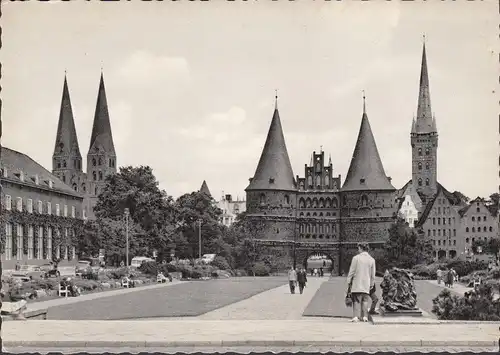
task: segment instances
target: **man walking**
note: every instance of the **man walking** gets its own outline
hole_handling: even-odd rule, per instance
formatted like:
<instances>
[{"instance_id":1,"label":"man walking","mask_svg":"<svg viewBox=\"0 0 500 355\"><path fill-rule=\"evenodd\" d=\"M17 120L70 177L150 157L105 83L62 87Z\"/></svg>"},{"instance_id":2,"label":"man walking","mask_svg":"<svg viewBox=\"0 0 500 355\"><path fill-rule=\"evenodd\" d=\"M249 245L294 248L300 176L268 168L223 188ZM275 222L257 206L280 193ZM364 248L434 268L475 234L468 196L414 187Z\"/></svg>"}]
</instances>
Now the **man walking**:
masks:
<instances>
[{"instance_id":1,"label":"man walking","mask_svg":"<svg viewBox=\"0 0 500 355\"><path fill-rule=\"evenodd\" d=\"M295 292L295 288L297 281L297 274L294 268L292 267L291 267L288 273L289 286L290 288L291 294L294 294Z\"/></svg>"},{"instance_id":2,"label":"man walking","mask_svg":"<svg viewBox=\"0 0 500 355\"><path fill-rule=\"evenodd\" d=\"M368 322L368 303L370 292L375 286L375 261L368 253L368 243L360 243L358 246L358 253L352 260L347 278L348 292L351 292L353 303L353 315L352 322L358 322L361 318L364 322Z\"/></svg>"},{"instance_id":3,"label":"man walking","mask_svg":"<svg viewBox=\"0 0 500 355\"><path fill-rule=\"evenodd\" d=\"M307 280L307 274L305 269L303 268L301 268L297 274L297 279L299 287L300 294L302 294L306 284Z\"/></svg>"}]
</instances>

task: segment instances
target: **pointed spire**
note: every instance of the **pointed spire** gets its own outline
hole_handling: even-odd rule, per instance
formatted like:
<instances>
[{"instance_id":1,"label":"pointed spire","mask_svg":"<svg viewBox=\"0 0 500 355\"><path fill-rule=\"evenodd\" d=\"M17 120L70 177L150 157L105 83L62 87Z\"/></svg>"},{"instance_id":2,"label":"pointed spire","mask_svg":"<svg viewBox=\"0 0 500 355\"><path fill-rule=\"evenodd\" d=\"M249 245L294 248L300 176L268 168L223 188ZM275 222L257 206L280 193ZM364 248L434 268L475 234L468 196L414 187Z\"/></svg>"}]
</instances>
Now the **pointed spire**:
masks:
<instances>
[{"instance_id":1,"label":"pointed spire","mask_svg":"<svg viewBox=\"0 0 500 355\"><path fill-rule=\"evenodd\" d=\"M109 154L116 155L113 140L106 95L103 76L103 73L101 72L97 101L91 137L90 143L89 152L94 148L100 147Z\"/></svg>"},{"instance_id":2,"label":"pointed spire","mask_svg":"<svg viewBox=\"0 0 500 355\"><path fill-rule=\"evenodd\" d=\"M296 189L294 177L291 165L286 146L278 109L276 106L270 126L265 144L254 176L251 180L249 185L245 191L254 190L277 190L292 191Z\"/></svg>"},{"instance_id":3,"label":"pointed spire","mask_svg":"<svg viewBox=\"0 0 500 355\"><path fill-rule=\"evenodd\" d=\"M365 92L364 90L362 91L363 95L363 115L366 115L366 101Z\"/></svg>"},{"instance_id":4,"label":"pointed spire","mask_svg":"<svg viewBox=\"0 0 500 355\"><path fill-rule=\"evenodd\" d=\"M366 111L364 111L362 117L361 124L356 144L348 172L342 190L347 191L380 190L395 190L385 173L383 166L370 125Z\"/></svg>"},{"instance_id":5,"label":"pointed spire","mask_svg":"<svg viewBox=\"0 0 500 355\"><path fill-rule=\"evenodd\" d=\"M332 165L331 153L330 155L329 153L329 165Z\"/></svg>"},{"instance_id":6,"label":"pointed spire","mask_svg":"<svg viewBox=\"0 0 500 355\"><path fill-rule=\"evenodd\" d=\"M209 189L207 184L205 180L204 180L200 188L199 192L204 193L210 197L212 197L212 196ZM223 197L224 199L224 196Z\"/></svg>"},{"instance_id":7,"label":"pointed spire","mask_svg":"<svg viewBox=\"0 0 500 355\"><path fill-rule=\"evenodd\" d=\"M66 70L65 73L63 88L57 132L56 137L54 151L54 155L72 155L81 159L81 157L72 109L66 73Z\"/></svg>"},{"instance_id":8,"label":"pointed spire","mask_svg":"<svg viewBox=\"0 0 500 355\"><path fill-rule=\"evenodd\" d=\"M433 124L430 95L430 87L429 83L427 61L426 57L425 34L424 39L422 54L421 69L418 101L416 123L411 132L417 134L422 133L437 133Z\"/></svg>"},{"instance_id":9,"label":"pointed spire","mask_svg":"<svg viewBox=\"0 0 500 355\"><path fill-rule=\"evenodd\" d=\"M314 165L314 153L311 153L311 156L310 165L308 166L313 167Z\"/></svg>"},{"instance_id":10,"label":"pointed spire","mask_svg":"<svg viewBox=\"0 0 500 355\"><path fill-rule=\"evenodd\" d=\"M275 110L278 110L278 91L276 88L275 93Z\"/></svg>"}]
</instances>

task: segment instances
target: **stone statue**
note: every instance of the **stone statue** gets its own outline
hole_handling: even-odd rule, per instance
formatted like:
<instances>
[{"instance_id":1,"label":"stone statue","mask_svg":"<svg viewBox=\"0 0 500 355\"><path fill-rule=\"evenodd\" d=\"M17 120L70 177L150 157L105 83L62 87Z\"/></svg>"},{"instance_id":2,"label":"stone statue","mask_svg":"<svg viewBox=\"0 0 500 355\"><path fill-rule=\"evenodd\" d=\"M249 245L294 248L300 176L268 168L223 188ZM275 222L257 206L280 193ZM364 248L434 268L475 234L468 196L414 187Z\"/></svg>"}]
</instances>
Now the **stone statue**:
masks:
<instances>
[{"instance_id":1,"label":"stone statue","mask_svg":"<svg viewBox=\"0 0 500 355\"><path fill-rule=\"evenodd\" d=\"M381 305L386 312L396 312L400 310L417 310L417 296L414 281L413 274L407 270L396 268L390 270L386 270L383 280L380 286L382 290L382 298L383 300Z\"/></svg>"}]
</instances>

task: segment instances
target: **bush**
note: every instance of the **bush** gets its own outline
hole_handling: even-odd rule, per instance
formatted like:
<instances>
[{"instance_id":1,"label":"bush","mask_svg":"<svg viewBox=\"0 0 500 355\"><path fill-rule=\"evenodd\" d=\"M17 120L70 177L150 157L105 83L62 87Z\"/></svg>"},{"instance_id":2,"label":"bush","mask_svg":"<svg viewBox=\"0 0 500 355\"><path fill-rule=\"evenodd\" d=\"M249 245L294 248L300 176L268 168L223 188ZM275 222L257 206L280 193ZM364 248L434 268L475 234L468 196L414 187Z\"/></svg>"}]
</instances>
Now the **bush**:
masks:
<instances>
[{"instance_id":1,"label":"bush","mask_svg":"<svg viewBox=\"0 0 500 355\"><path fill-rule=\"evenodd\" d=\"M204 276L203 275L199 270L193 270L191 274L191 278L194 279L200 279Z\"/></svg>"},{"instance_id":2,"label":"bush","mask_svg":"<svg viewBox=\"0 0 500 355\"><path fill-rule=\"evenodd\" d=\"M269 276L271 271L270 267L266 264L262 262L257 262L259 263L254 264L252 268L252 270L255 276Z\"/></svg>"},{"instance_id":3,"label":"bush","mask_svg":"<svg viewBox=\"0 0 500 355\"><path fill-rule=\"evenodd\" d=\"M86 280L80 279L82 280L75 279L74 281L75 286L85 291L92 291L99 288L100 289L102 288L101 284L98 282L94 280Z\"/></svg>"},{"instance_id":4,"label":"bush","mask_svg":"<svg viewBox=\"0 0 500 355\"><path fill-rule=\"evenodd\" d=\"M173 264L169 263L165 264L162 264L162 266L165 270L165 271L169 273L172 272L177 272L178 270L177 266Z\"/></svg>"},{"instance_id":5,"label":"bush","mask_svg":"<svg viewBox=\"0 0 500 355\"><path fill-rule=\"evenodd\" d=\"M220 270L230 270L231 268L227 259L221 256L216 256L212 262L211 263L212 266L215 267Z\"/></svg>"},{"instance_id":6,"label":"bush","mask_svg":"<svg viewBox=\"0 0 500 355\"><path fill-rule=\"evenodd\" d=\"M211 276L213 278L217 278L219 277L219 273L216 271L212 271Z\"/></svg>"},{"instance_id":7,"label":"bush","mask_svg":"<svg viewBox=\"0 0 500 355\"><path fill-rule=\"evenodd\" d=\"M111 270L107 273L107 276L111 279L116 280L120 280L126 276L128 276L127 268L125 267L120 268Z\"/></svg>"},{"instance_id":8,"label":"bush","mask_svg":"<svg viewBox=\"0 0 500 355\"><path fill-rule=\"evenodd\" d=\"M159 269L157 264L155 261L151 261L149 262L145 262L140 265L139 270L140 271L145 274L148 275L157 275L158 273L158 269Z\"/></svg>"},{"instance_id":9,"label":"bush","mask_svg":"<svg viewBox=\"0 0 500 355\"><path fill-rule=\"evenodd\" d=\"M494 292L499 285L484 284L480 286L477 291L468 292L462 298L451 294L449 290L443 290L433 301L433 307L432 312L437 315L440 320L466 320L489 321L500 321L500 300L494 300Z\"/></svg>"},{"instance_id":10,"label":"bush","mask_svg":"<svg viewBox=\"0 0 500 355\"><path fill-rule=\"evenodd\" d=\"M59 282L58 280L50 279L40 279L32 281L33 286L34 284L35 289L50 290L57 290L58 288Z\"/></svg>"},{"instance_id":11,"label":"bush","mask_svg":"<svg viewBox=\"0 0 500 355\"><path fill-rule=\"evenodd\" d=\"M248 276L248 274L246 270L241 269L237 269L237 270L232 271L232 275L238 277L243 277Z\"/></svg>"}]
</instances>

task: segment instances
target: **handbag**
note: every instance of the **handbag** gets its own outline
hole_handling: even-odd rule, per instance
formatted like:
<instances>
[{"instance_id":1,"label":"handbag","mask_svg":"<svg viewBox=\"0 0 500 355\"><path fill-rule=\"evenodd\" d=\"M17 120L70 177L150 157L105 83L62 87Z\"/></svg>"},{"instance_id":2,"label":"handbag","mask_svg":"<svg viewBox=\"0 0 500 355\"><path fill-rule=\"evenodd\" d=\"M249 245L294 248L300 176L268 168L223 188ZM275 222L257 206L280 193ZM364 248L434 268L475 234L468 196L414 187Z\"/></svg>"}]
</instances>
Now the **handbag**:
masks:
<instances>
[{"instance_id":1,"label":"handbag","mask_svg":"<svg viewBox=\"0 0 500 355\"><path fill-rule=\"evenodd\" d=\"M351 289L351 282L348 287L347 293L345 299L345 303L346 307L352 307L353 302L352 298Z\"/></svg>"}]
</instances>

